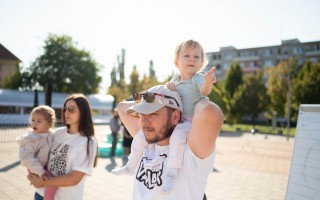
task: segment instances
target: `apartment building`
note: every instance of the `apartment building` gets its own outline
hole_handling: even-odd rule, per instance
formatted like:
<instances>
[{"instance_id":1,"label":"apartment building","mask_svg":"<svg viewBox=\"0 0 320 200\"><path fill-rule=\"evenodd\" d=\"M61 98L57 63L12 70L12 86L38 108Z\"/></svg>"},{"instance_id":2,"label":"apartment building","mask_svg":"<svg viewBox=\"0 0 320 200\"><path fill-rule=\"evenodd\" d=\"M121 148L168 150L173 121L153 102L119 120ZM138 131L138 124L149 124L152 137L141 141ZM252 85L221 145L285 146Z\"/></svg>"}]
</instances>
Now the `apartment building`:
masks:
<instances>
[{"instance_id":1,"label":"apartment building","mask_svg":"<svg viewBox=\"0 0 320 200\"><path fill-rule=\"evenodd\" d=\"M242 49L238 49L232 46L226 47L221 47L219 52L211 52L205 53L208 61L208 65L206 66L206 70L213 66L217 66L216 75L221 78L224 78L225 74L232 63L238 63L242 69L244 73L254 73L258 71L272 66L276 66L280 61L287 60L291 57L297 58L299 64L303 64L307 61L320 62L320 41L305 42L301 42L297 39L292 39L288 40L282 40L280 45L250 48Z\"/></svg>"}]
</instances>

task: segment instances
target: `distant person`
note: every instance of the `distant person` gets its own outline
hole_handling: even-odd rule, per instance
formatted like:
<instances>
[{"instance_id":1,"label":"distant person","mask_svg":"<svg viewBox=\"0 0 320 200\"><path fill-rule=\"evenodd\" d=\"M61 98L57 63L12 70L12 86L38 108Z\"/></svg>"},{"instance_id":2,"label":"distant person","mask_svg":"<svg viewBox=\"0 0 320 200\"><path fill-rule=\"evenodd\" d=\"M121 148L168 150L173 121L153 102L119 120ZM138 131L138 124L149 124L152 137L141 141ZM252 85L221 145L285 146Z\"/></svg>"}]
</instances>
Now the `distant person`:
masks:
<instances>
[{"instance_id":1,"label":"distant person","mask_svg":"<svg viewBox=\"0 0 320 200\"><path fill-rule=\"evenodd\" d=\"M194 112L196 105L200 106L204 106L208 104L208 99L206 96L210 94L212 90L212 84L216 82L216 78L214 73L215 67L212 68L203 74L199 72L205 64L205 53L202 46L197 41L191 40L187 40L178 45L175 51L174 63L178 69L180 73L175 75L172 80L168 83L166 85L170 90L177 91L181 97L183 110L182 115L182 122L176 126L170 139L170 144L168 162L168 170L161 190L166 193L171 191L174 187L176 178L178 171L182 166L184 151L184 146L187 140L188 133L185 129L190 129L193 116L199 114ZM132 173L138 163L139 159L138 155L142 155L144 149L147 145L147 141L143 141L144 136L142 132L137 133L142 141L138 142L133 142L133 145L138 144L132 148L131 154L136 154L129 157L129 160L126 166L121 169L114 170L114 174L121 174L122 170ZM196 121L192 123L203 123ZM207 124L201 124L205 126ZM173 99L171 100L174 104Z\"/></svg>"},{"instance_id":2,"label":"distant person","mask_svg":"<svg viewBox=\"0 0 320 200\"><path fill-rule=\"evenodd\" d=\"M127 159L131 151L131 146L133 139L133 138L130 134L126 128L123 124L121 124L122 128L123 139L122 143L123 147L123 158Z\"/></svg>"},{"instance_id":3,"label":"distant person","mask_svg":"<svg viewBox=\"0 0 320 200\"><path fill-rule=\"evenodd\" d=\"M133 200L152 200L156 199L175 200L179 199L188 200L199 200L203 198L208 176L212 172L215 155L215 143L223 123L223 115L219 107L215 104L207 100L200 104L196 105L191 129L185 125L183 132L187 135L187 141L182 145L184 152L182 164L176 175L175 184L171 192L163 192L162 187L169 169L168 163L172 151L169 151L174 128L179 126L183 109L181 99L177 91L173 91L162 85L149 88L145 93L136 96L137 103L131 102L122 102L118 105L118 109L121 120L127 128L129 132L134 138L132 148L135 142L140 141L139 131L143 132L143 141L147 141L147 145L139 159L138 164L133 170L135 175L133 190ZM129 174L126 167L125 170L115 171L117 172ZM139 117L134 113L138 113Z\"/></svg>"},{"instance_id":4,"label":"distant person","mask_svg":"<svg viewBox=\"0 0 320 200\"><path fill-rule=\"evenodd\" d=\"M113 116L110 121L110 126L112 137L112 144L110 157L114 157L115 156L116 148L118 140L118 138L121 122L119 117L117 108L115 108L113 112Z\"/></svg>"},{"instance_id":5,"label":"distant person","mask_svg":"<svg viewBox=\"0 0 320 200\"><path fill-rule=\"evenodd\" d=\"M86 97L82 94L73 94L66 99L63 105L61 116L65 127L58 128L54 132L54 141L51 149L47 169L55 176L46 180L45 180L35 174L29 174L28 177L29 181L37 188L39 188L35 194L35 200L42 200L43 191L42 187L46 187L51 186L58 187L57 191L55 195L55 200L79 200L83 199L84 188L84 184L87 175L91 175L94 166L95 166L97 159L97 141L94 135L94 129L91 111L89 103Z\"/></svg>"},{"instance_id":6,"label":"distant person","mask_svg":"<svg viewBox=\"0 0 320 200\"><path fill-rule=\"evenodd\" d=\"M55 111L49 106L42 105L36 107L32 110L29 118L29 122L32 129L31 131L22 136L18 136L16 140L19 146L19 156L21 163L21 165L27 167L28 171L37 175L46 181L50 177L52 177L52 175L46 168L48 162L49 152L53 144L53 138L52 129L54 126L56 118L55 115ZM55 193L57 189L56 187L46 187L43 194L39 194L47 200L54 200Z\"/></svg>"}]
</instances>

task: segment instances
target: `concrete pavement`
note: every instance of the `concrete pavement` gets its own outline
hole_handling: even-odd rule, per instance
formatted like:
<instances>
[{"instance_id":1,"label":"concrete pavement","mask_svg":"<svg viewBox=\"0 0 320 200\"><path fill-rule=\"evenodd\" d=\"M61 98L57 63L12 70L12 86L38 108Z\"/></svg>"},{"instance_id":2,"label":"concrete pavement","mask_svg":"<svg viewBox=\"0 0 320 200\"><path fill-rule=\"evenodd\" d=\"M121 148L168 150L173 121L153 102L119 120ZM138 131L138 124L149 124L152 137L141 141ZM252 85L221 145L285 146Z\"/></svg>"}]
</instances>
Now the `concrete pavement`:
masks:
<instances>
[{"instance_id":1,"label":"concrete pavement","mask_svg":"<svg viewBox=\"0 0 320 200\"><path fill-rule=\"evenodd\" d=\"M281 200L285 199L286 190L293 148L294 138L290 138L288 142L286 137L257 134L253 135L249 133L221 133L217 141L217 152L215 168L208 178L208 183L206 189L207 199L212 200ZM102 199L121 200L131 199L133 177L127 176L115 176L110 173L111 169L124 165L121 158L110 159L108 158L99 158L98 165L94 170L92 176L87 178L85 186L85 199L90 200L98 200ZM0 143L0 200L32 200L35 189L31 186L26 178L27 173L25 168L19 164L18 153L18 145L15 143ZM96 126L97 137L100 142L110 128L106 125Z\"/></svg>"}]
</instances>

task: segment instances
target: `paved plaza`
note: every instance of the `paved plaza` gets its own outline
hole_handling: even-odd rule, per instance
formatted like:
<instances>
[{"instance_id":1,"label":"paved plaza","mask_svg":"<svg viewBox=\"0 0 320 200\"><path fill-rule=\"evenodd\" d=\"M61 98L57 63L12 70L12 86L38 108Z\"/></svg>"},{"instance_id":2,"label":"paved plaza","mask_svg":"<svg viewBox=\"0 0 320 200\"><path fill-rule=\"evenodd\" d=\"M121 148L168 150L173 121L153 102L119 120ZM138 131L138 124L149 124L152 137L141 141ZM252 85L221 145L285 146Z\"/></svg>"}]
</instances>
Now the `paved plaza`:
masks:
<instances>
[{"instance_id":1,"label":"paved plaza","mask_svg":"<svg viewBox=\"0 0 320 200\"><path fill-rule=\"evenodd\" d=\"M294 138L287 139L286 137L246 133L221 133L217 141L217 151L215 167L209 177L206 189L207 200L281 200L285 199L292 152L293 150ZM128 176L115 176L110 173L111 169L122 166L124 161L120 158L111 159L107 158L99 158L98 165L94 170L92 176L87 178L85 186L85 200L131 200L133 177ZM14 142L0 142L0 200L32 200L35 189L29 183L26 177L27 173L26 169L20 165L18 155L18 145ZM97 138L101 142L105 134L109 132L109 126L105 125L100 125L96 127Z\"/></svg>"}]
</instances>

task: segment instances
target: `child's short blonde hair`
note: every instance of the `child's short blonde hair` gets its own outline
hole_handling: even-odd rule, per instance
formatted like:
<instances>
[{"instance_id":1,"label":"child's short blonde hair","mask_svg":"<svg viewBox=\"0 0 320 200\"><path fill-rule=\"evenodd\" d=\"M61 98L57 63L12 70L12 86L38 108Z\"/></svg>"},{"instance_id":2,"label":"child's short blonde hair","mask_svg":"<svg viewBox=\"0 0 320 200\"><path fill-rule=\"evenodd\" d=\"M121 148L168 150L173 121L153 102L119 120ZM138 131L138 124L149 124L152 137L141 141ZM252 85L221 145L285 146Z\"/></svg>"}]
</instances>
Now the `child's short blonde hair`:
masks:
<instances>
[{"instance_id":1,"label":"child's short blonde hair","mask_svg":"<svg viewBox=\"0 0 320 200\"><path fill-rule=\"evenodd\" d=\"M42 106L38 106L34 108L33 109L30 114L29 122L31 123L32 119L32 115L35 113L43 115L45 120L50 124L51 124L51 127L55 127L54 126L56 119L55 110L50 107L45 105L40 105Z\"/></svg>"},{"instance_id":2,"label":"child's short blonde hair","mask_svg":"<svg viewBox=\"0 0 320 200\"><path fill-rule=\"evenodd\" d=\"M184 48L199 48L201 52L201 63L203 68L206 63L206 58L205 53L203 48L200 44L200 43L194 40L189 40L185 41L181 43L176 47L175 52L174 59L174 63L177 63L179 56L180 51Z\"/></svg>"}]
</instances>

